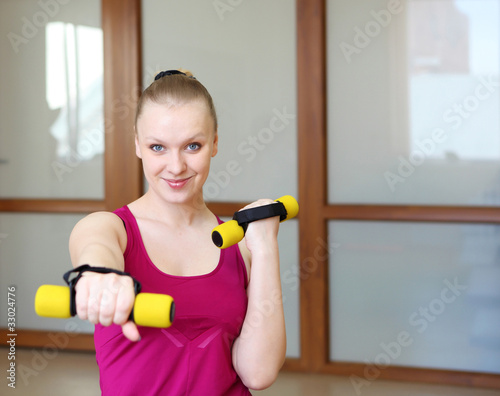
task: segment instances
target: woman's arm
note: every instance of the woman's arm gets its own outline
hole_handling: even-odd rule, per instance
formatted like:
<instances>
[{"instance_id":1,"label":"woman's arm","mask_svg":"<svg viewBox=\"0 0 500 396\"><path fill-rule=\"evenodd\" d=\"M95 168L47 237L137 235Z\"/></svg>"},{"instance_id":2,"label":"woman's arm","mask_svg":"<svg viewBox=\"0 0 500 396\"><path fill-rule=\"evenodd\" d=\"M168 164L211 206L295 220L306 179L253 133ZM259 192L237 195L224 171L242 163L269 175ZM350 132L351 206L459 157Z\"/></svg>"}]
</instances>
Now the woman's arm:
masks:
<instances>
[{"instance_id":1,"label":"woman's arm","mask_svg":"<svg viewBox=\"0 0 500 396\"><path fill-rule=\"evenodd\" d=\"M279 218L275 217L250 223L245 235L246 248L240 242L240 248L245 259L251 259L250 280L247 290L248 298L248 306L246 315L240 335L234 342L232 354L234 368L245 385L252 389L263 389L269 387L275 380L284 362L286 349L286 338L279 264L279 253L277 239L277 235L279 227ZM271 200L260 200L244 208L246 209L275 202Z\"/></svg>"},{"instance_id":2,"label":"woman's arm","mask_svg":"<svg viewBox=\"0 0 500 396\"><path fill-rule=\"evenodd\" d=\"M102 274L91 272L85 272L75 287L77 313L80 319L87 320L95 324L99 323L107 327L113 323L122 325L123 334L132 341L137 341L140 337L136 325L128 320L135 298L133 280L129 277L112 273ZM124 271L124 261L123 254L127 241L126 231L120 218L114 214L106 212L97 212L86 217L76 224L70 236L69 247L72 264L77 267L83 264L98 267L105 267Z\"/></svg>"}]
</instances>

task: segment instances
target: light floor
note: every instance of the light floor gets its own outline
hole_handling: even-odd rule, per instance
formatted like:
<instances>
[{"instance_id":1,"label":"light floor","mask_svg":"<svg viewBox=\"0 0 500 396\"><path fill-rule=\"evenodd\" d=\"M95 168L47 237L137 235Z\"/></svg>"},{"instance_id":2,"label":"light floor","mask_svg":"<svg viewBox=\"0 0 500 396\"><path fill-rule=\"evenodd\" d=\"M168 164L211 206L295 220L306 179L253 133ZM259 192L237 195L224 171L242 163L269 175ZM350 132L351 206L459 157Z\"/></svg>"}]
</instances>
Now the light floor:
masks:
<instances>
[{"instance_id":1,"label":"light floor","mask_svg":"<svg viewBox=\"0 0 500 396\"><path fill-rule=\"evenodd\" d=\"M33 396L43 395L58 396L86 396L99 395L98 372L93 353L74 353L55 351L43 351L35 349L16 349L16 389L10 389L7 385L7 380L5 374L9 364L7 347L0 347L0 366L2 380L0 390L0 395ZM254 396L313 396L317 395L336 396L492 396L500 396L500 390L489 390L466 388L376 380L369 386L362 388L359 394L355 391L347 377L339 377L323 375L282 372L273 386L265 391L253 392Z\"/></svg>"}]
</instances>

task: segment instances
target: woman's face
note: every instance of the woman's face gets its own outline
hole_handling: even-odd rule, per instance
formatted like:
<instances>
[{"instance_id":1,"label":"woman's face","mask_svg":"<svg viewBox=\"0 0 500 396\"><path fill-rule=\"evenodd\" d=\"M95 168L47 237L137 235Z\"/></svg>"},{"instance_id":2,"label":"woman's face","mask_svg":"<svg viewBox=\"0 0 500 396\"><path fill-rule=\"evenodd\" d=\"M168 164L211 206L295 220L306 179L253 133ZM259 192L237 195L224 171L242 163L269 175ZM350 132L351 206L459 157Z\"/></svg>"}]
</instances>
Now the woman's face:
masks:
<instances>
[{"instance_id":1,"label":"woman's face","mask_svg":"<svg viewBox=\"0 0 500 396\"><path fill-rule=\"evenodd\" d=\"M136 155L142 159L145 176L149 184L150 191L158 195L163 199L172 203L199 202L203 195L202 188L208 176L211 158L217 154L218 135L214 129L214 123L205 104L201 100L169 107L165 105L150 102L146 103L137 122L136 141Z\"/></svg>"}]
</instances>

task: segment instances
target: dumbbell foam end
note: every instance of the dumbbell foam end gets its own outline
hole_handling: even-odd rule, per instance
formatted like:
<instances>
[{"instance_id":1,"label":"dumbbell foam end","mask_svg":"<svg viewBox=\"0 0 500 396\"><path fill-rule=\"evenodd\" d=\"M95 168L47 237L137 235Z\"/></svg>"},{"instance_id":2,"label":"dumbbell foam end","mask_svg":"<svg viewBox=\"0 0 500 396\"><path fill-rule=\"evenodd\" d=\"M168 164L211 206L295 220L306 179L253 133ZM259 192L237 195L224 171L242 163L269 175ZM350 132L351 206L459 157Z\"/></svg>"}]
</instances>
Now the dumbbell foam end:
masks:
<instances>
[{"instance_id":1,"label":"dumbbell foam end","mask_svg":"<svg viewBox=\"0 0 500 396\"><path fill-rule=\"evenodd\" d=\"M238 223L236 220L230 220L214 228L212 235L212 240L217 247L224 249L237 243L243 239L245 231Z\"/></svg>"},{"instance_id":2,"label":"dumbbell foam end","mask_svg":"<svg viewBox=\"0 0 500 396\"><path fill-rule=\"evenodd\" d=\"M136 297L133 310L133 320L137 325L149 327L166 328L172 325L175 314L175 306L173 298L168 295L149 293L139 293Z\"/></svg>"},{"instance_id":3,"label":"dumbbell foam end","mask_svg":"<svg viewBox=\"0 0 500 396\"><path fill-rule=\"evenodd\" d=\"M71 318L70 309L70 290L67 286L47 285L43 285L38 288L35 298L35 310L38 315L43 317L62 318Z\"/></svg>"},{"instance_id":4,"label":"dumbbell foam end","mask_svg":"<svg viewBox=\"0 0 500 396\"><path fill-rule=\"evenodd\" d=\"M282 221L284 221L296 217L299 211L299 206L297 201L293 196L289 195L286 195L282 197L275 200L281 202L284 206L287 212L287 216L285 220Z\"/></svg>"}]
</instances>

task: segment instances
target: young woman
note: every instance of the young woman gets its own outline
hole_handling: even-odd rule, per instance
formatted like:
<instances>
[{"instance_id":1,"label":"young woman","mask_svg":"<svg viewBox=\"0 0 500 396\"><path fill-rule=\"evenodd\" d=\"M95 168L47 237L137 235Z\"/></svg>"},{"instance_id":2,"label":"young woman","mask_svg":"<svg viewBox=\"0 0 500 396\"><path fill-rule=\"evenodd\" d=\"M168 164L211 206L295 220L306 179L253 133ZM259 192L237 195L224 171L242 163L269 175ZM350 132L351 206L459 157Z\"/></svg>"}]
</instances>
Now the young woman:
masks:
<instances>
[{"instance_id":1,"label":"young woman","mask_svg":"<svg viewBox=\"0 0 500 396\"><path fill-rule=\"evenodd\" d=\"M211 230L221 222L206 206L203 199L203 186L208 176L211 160L218 152L217 119L212 99L204 86L187 71L172 70L160 73L139 99L136 117L136 153L142 160L144 173L149 185L148 191L137 200L112 213L100 212L89 215L76 225L70 237L70 252L74 268L83 264L127 272L141 283L143 292L167 294L173 296L176 306L176 315L172 326L166 329L138 327L128 319L134 302L133 282L130 277L113 273L105 274L86 271L76 285L76 304L78 316L95 324L95 346L103 395L250 395L249 389L262 389L270 386L276 378L285 358L285 328L281 294L277 237L280 220L276 217L250 223L243 241L227 249L219 250L211 241ZM250 204L246 208L268 204L274 201L263 199Z\"/></svg>"}]
</instances>

